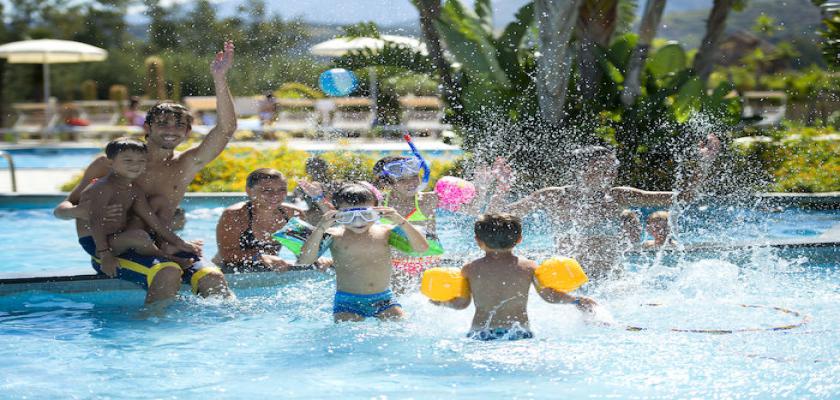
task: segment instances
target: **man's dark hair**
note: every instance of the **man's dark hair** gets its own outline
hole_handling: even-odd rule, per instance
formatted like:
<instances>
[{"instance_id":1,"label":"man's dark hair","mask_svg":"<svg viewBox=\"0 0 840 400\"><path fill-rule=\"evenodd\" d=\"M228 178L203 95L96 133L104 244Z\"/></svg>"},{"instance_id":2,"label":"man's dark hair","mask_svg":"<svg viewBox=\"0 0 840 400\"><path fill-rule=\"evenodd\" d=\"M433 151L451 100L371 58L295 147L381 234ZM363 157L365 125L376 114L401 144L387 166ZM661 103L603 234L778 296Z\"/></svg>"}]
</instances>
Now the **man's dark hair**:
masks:
<instances>
[{"instance_id":1,"label":"man's dark hair","mask_svg":"<svg viewBox=\"0 0 840 400\"><path fill-rule=\"evenodd\" d=\"M265 180L277 180L286 181L285 177L280 171L270 168L260 168L253 171L247 176L246 181L246 187L251 188L261 182Z\"/></svg>"},{"instance_id":2,"label":"man's dark hair","mask_svg":"<svg viewBox=\"0 0 840 400\"><path fill-rule=\"evenodd\" d=\"M355 183L343 184L334 194L332 198L333 203L337 208L339 205L358 206L369 204L378 205L378 200L375 194L368 188L361 184Z\"/></svg>"},{"instance_id":3,"label":"man's dark hair","mask_svg":"<svg viewBox=\"0 0 840 400\"><path fill-rule=\"evenodd\" d=\"M108 143L105 148L105 153L107 158L112 160L119 154L126 151L132 151L144 153L148 152L146 144L138 140L129 138L118 138Z\"/></svg>"},{"instance_id":4,"label":"man's dark hair","mask_svg":"<svg viewBox=\"0 0 840 400\"><path fill-rule=\"evenodd\" d=\"M173 115L178 120L184 122L189 125L192 125L193 117L188 108L180 104L172 102L161 102L152 107L146 114L145 124L151 126L156 121L167 115Z\"/></svg>"},{"instance_id":5,"label":"man's dark hair","mask_svg":"<svg viewBox=\"0 0 840 400\"><path fill-rule=\"evenodd\" d=\"M475 236L490 249L509 249L514 247L521 238L522 234L522 224L520 218L510 214L504 213L491 213L479 217L474 226Z\"/></svg>"}]
</instances>

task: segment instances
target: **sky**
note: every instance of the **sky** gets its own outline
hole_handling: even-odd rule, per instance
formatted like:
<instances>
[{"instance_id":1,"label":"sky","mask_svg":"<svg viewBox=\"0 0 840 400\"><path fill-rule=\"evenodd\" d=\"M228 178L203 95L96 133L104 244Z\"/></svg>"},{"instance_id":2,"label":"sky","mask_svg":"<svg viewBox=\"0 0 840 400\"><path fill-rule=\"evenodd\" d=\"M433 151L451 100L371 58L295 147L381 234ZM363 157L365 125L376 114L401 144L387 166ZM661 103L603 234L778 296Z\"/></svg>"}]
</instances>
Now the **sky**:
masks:
<instances>
[{"instance_id":1,"label":"sky","mask_svg":"<svg viewBox=\"0 0 840 400\"><path fill-rule=\"evenodd\" d=\"M382 26L400 24L409 21L417 21L418 17L417 11L411 4L409 0L282 0L278 1L265 1L270 10L288 18L299 17L308 22L327 24L346 24L364 21L373 21ZM497 21L496 25L502 25L512 20L514 12L530 0L492 0ZM672 0L667 3L666 12L674 10L697 9L710 7L712 0ZM237 5L246 2L242 0L210 0L218 5L218 11L223 15L234 12ZM143 6L138 6L131 9L129 15L129 22L139 22L143 20ZM188 7L195 0L162 0L163 5L178 4ZM644 6L645 0L639 0L640 10ZM474 0L464 0L471 4Z\"/></svg>"}]
</instances>

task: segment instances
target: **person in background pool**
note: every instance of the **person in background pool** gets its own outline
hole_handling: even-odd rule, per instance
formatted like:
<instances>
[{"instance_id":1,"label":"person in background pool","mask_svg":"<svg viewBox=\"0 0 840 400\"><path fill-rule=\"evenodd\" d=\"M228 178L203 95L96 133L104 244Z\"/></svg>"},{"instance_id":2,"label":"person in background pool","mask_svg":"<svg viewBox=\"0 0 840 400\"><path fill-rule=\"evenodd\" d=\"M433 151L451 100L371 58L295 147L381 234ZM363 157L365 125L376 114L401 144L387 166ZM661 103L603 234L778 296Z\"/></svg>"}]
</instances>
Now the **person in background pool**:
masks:
<instances>
[{"instance_id":1,"label":"person in background pool","mask_svg":"<svg viewBox=\"0 0 840 400\"><path fill-rule=\"evenodd\" d=\"M214 261L221 266L224 273L251 271L286 271L292 264L277 255L283 246L272 238L272 234L280 229L294 216L302 216L302 210L284 202L287 195L287 180L278 170L263 168L253 171L248 175L245 190L249 200L231 205L223 211L216 228L216 236L219 252Z\"/></svg>"},{"instance_id":2,"label":"person in background pool","mask_svg":"<svg viewBox=\"0 0 840 400\"><path fill-rule=\"evenodd\" d=\"M475 304L475 312L468 337L484 341L502 339L511 340L528 339L533 337L529 325L527 306L530 288L533 283L539 296L549 303L573 303L582 311L591 311L596 304L591 298L573 296L550 288L540 287L535 277L536 262L513 254L513 248L522 241L522 225L519 218L509 214L500 213L483 215L474 224L475 239L479 247L485 252L485 256L463 266L461 273L467 280L471 293L465 297L459 297L447 302L431 302L437 305L445 306L457 309L466 309L473 300Z\"/></svg>"},{"instance_id":3,"label":"person in background pool","mask_svg":"<svg viewBox=\"0 0 840 400\"><path fill-rule=\"evenodd\" d=\"M124 111L123 116L127 124L133 126L138 126L142 127L145 122L145 115L139 111L140 103L140 98L136 96L131 96L129 99L129 104L128 108Z\"/></svg>"},{"instance_id":4,"label":"person in background pool","mask_svg":"<svg viewBox=\"0 0 840 400\"><path fill-rule=\"evenodd\" d=\"M229 41L224 44L224 49L216 54L210 66L216 92L219 122L198 145L181 152L175 152L176 147L186 140L191 130L192 118L187 108L180 104L165 102L152 107L146 115L144 126L148 151L148 161L145 172L134 181L148 198L149 203L159 220L172 221L175 210L180 204L189 185L199 171L222 152L236 130L236 115L232 97L228 88L226 77L234 62L234 44ZM88 219L89 208L79 204L80 194L93 180L107 175L110 169L110 161L104 156L96 159L87 167L79 184L54 210L54 216L63 219ZM201 276L197 283L198 293L204 296L215 295L230 295L224 275L218 271ZM102 217L112 221L119 218L124 211L119 204L107 206ZM163 274L162 270L155 279L165 279L172 284L180 284L181 274Z\"/></svg>"},{"instance_id":5,"label":"person in background pool","mask_svg":"<svg viewBox=\"0 0 840 400\"><path fill-rule=\"evenodd\" d=\"M619 272L618 263L622 250L621 244L627 235L622 228L622 210L632 206L670 206L674 200L687 201L692 198L720 150L720 142L716 135L710 134L698 146L698 167L691 176L682 192L664 191L648 191L630 187L615 187L614 182L618 173L619 162L613 150L599 146L590 146L574 151L576 176L574 184L561 187L550 187L539 190L518 201L504 206L499 201L491 201L490 211L502 208L516 215L523 216L537 210L544 211L560 233L556 238L558 253L578 260L591 279L601 279Z\"/></svg>"},{"instance_id":6,"label":"person in background pool","mask_svg":"<svg viewBox=\"0 0 840 400\"><path fill-rule=\"evenodd\" d=\"M656 211L648 216L646 223L646 230L651 236L653 238L642 243L642 248L659 248L665 246L672 246L676 244L676 241L670 237L670 228L669 224L670 214L668 211Z\"/></svg>"},{"instance_id":7,"label":"person in background pool","mask_svg":"<svg viewBox=\"0 0 840 400\"><path fill-rule=\"evenodd\" d=\"M329 166L327 162L318 156L313 156L306 160L305 171L309 179L298 181L298 186L295 190L293 196L299 201L305 202L306 206L303 220L310 224L317 226L318 222L325 211L329 210L328 206L330 199L325 197L327 193L331 193L337 188L336 183L331 181L328 172ZM307 193L315 193L313 196Z\"/></svg>"}]
</instances>

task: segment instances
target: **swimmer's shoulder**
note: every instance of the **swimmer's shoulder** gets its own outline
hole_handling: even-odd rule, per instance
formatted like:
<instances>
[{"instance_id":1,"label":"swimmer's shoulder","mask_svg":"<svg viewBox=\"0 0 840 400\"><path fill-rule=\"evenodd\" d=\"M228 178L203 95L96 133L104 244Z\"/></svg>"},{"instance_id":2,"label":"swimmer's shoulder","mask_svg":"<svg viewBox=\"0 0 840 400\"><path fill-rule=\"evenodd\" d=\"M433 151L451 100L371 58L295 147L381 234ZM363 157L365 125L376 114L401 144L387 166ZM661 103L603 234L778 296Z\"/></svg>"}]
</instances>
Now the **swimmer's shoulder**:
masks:
<instances>
[{"instance_id":1,"label":"swimmer's shoulder","mask_svg":"<svg viewBox=\"0 0 840 400\"><path fill-rule=\"evenodd\" d=\"M570 194L571 186L567 185L565 186L558 186L546 187L538 190L532 193L530 197L536 200L542 200L542 201L555 199L559 199L564 198Z\"/></svg>"},{"instance_id":2,"label":"swimmer's shoulder","mask_svg":"<svg viewBox=\"0 0 840 400\"><path fill-rule=\"evenodd\" d=\"M224 209L222 213L222 218L238 218L246 214L246 202L242 201L231 205Z\"/></svg>"},{"instance_id":3,"label":"swimmer's shoulder","mask_svg":"<svg viewBox=\"0 0 840 400\"><path fill-rule=\"evenodd\" d=\"M291 204L286 203L282 203L281 206L284 211L292 213L291 214L291 216L297 216L299 217L305 214L305 210L301 208Z\"/></svg>"},{"instance_id":4,"label":"swimmer's shoulder","mask_svg":"<svg viewBox=\"0 0 840 400\"><path fill-rule=\"evenodd\" d=\"M426 209L433 210L437 207L439 200L437 193L433 192L421 192L419 201L422 208Z\"/></svg>"}]
</instances>

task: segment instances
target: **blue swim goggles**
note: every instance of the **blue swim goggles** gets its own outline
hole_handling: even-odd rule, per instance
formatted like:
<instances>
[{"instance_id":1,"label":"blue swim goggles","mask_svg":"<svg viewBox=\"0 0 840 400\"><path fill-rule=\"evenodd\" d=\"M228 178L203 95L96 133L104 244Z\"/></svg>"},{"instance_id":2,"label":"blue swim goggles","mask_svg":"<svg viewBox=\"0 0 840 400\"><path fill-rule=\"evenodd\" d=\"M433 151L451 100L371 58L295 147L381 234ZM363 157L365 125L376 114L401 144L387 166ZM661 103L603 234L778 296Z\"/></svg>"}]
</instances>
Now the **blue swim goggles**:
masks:
<instances>
[{"instance_id":1,"label":"blue swim goggles","mask_svg":"<svg viewBox=\"0 0 840 400\"><path fill-rule=\"evenodd\" d=\"M380 213L372 208L366 207L364 208L351 208L342 210L335 214L336 223L344 225L349 225L353 224L355 220L360 219L366 223L378 221L381 217Z\"/></svg>"},{"instance_id":2,"label":"blue swim goggles","mask_svg":"<svg viewBox=\"0 0 840 400\"><path fill-rule=\"evenodd\" d=\"M400 179L404 177L415 176L422 170L423 174L422 180L415 191L420 192L427 186L430 179L431 171L429 165L424 159L414 144L410 135L405 134L404 139L408 144L414 157L392 161L383 166L382 175L387 177L391 177L395 179Z\"/></svg>"}]
</instances>

